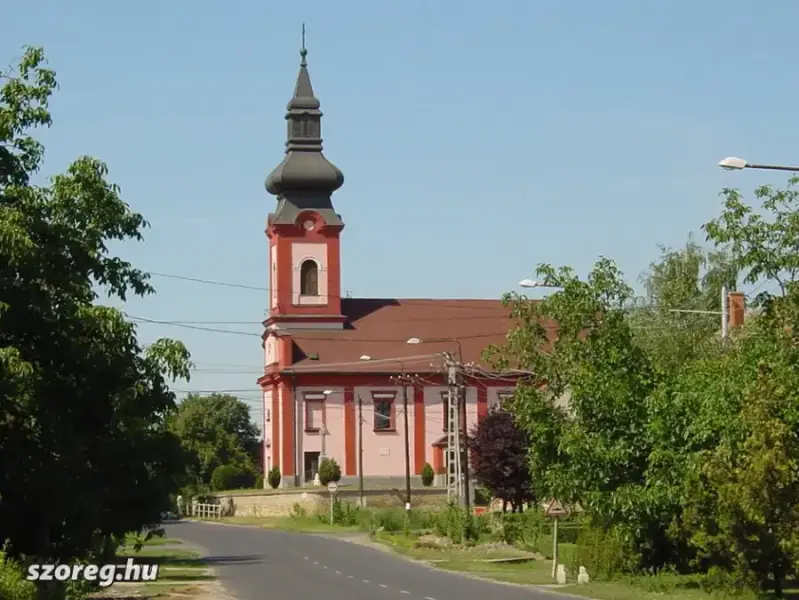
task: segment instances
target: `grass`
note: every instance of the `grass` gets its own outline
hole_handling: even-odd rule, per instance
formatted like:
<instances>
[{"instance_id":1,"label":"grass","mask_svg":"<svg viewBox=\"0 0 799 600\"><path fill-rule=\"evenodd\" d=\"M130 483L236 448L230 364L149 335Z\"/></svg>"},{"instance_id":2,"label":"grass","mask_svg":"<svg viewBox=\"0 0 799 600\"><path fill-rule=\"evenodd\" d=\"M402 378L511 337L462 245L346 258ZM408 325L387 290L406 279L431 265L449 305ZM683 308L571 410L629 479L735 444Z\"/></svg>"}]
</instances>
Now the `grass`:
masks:
<instances>
[{"instance_id":1,"label":"grass","mask_svg":"<svg viewBox=\"0 0 799 600\"><path fill-rule=\"evenodd\" d=\"M178 568L185 569L198 568L207 569L208 567L205 561L201 558L199 553L185 550L177 550L157 548L149 548L145 547L141 551L137 552L132 548L125 548L118 552L118 557L124 559L133 558L143 563L154 564L159 565L159 580L161 574L167 569Z\"/></svg>"},{"instance_id":2,"label":"grass","mask_svg":"<svg viewBox=\"0 0 799 600\"><path fill-rule=\"evenodd\" d=\"M181 540L172 538L165 538L153 537L142 545L145 547L171 545L179 545L183 543ZM125 536L124 545L127 546L132 546L136 544L140 536L132 535Z\"/></svg>"},{"instance_id":3,"label":"grass","mask_svg":"<svg viewBox=\"0 0 799 600\"><path fill-rule=\"evenodd\" d=\"M176 550L162 547L168 544L180 544L180 540L169 540L160 538L153 543L148 543L137 553L131 544L122 548L116 553L119 559L133 558L138 562L159 565L157 581L134 584L116 584L124 587L126 597L135 597L139 600L163 599L168 600L189 600L194 597L205 594L207 583L216 580L215 574L197 552L180 549ZM110 594L104 590L92 595L93 600L115 600L119 598L118 593ZM136 537L132 536L128 539L132 545L135 541Z\"/></svg>"}]
</instances>

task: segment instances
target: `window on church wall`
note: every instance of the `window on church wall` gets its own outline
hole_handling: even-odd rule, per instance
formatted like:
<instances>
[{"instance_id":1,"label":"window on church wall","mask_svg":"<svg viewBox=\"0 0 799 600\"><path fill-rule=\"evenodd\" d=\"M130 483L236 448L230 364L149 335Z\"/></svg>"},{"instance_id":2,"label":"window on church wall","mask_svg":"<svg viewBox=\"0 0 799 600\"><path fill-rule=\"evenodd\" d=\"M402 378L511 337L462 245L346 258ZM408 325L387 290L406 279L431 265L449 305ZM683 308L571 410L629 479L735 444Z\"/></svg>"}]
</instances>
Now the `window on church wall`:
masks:
<instances>
[{"instance_id":1,"label":"window on church wall","mask_svg":"<svg viewBox=\"0 0 799 600\"><path fill-rule=\"evenodd\" d=\"M315 261L310 259L302 262L300 269L300 295L305 296L318 296L318 267Z\"/></svg>"},{"instance_id":2,"label":"window on church wall","mask_svg":"<svg viewBox=\"0 0 799 600\"><path fill-rule=\"evenodd\" d=\"M374 407L374 419L373 428L375 432L395 431L396 427L395 418L395 393L391 392L375 392L372 394Z\"/></svg>"},{"instance_id":3,"label":"window on church wall","mask_svg":"<svg viewBox=\"0 0 799 600\"><path fill-rule=\"evenodd\" d=\"M515 391L499 391L498 394L499 405L504 406L513 399L515 395Z\"/></svg>"},{"instance_id":4,"label":"window on church wall","mask_svg":"<svg viewBox=\"0 0 799 600\"><path fill-rule=\"evenodd\" d=\"M304 394L305 408L305 431L312 432L318 432L322 430L324 422L324 394Z\"/></svg>"}]
</instances>

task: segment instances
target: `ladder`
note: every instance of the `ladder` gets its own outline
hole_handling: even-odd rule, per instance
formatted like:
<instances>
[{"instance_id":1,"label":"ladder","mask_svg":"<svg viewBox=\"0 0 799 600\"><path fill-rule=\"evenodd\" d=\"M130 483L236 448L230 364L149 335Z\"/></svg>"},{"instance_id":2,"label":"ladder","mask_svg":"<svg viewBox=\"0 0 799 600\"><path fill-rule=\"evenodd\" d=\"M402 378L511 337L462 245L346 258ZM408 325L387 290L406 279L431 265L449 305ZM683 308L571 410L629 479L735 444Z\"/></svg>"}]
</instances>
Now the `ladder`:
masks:
<instances>
[{"instance_id":1,"label":"ladder","mask_svg":"<svg viewBox=\"0 0 799 600\"><path fill-rule=\"evenodd\" d=\"M462 490L461 455L460 416L458 387L451 381L449 388L447 418L447 446L446 459L447 481L447 501L456 501L460 503L463 497Z\"/></svg>"}]
</instances>

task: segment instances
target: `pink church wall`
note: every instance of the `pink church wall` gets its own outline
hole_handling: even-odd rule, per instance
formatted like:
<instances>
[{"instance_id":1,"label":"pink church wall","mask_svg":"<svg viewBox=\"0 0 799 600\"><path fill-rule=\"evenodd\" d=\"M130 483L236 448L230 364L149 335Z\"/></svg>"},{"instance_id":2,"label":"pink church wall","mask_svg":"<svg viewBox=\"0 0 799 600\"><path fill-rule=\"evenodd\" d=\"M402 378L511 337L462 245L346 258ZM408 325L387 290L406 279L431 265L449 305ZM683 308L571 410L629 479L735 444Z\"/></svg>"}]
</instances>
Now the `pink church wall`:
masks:
<instances>
[{"instance_id":1,"label":"pink church wall","mask_svg":"<svg viewBox=\"0 0 799 600\"><path fill-rule=\"evenodd\" d=\"M404 474L405 468L404 419L402 387L394 386L382 386L380 387L356 387L354 391L356 400L360 394L363 401L363 468L364 476L380 477L399 476ZM394 412L395 418L395 431L374 432L374 408L372 396L373 391L396 392ZM408 387L408 415L411 461L413 466L413 442L415 434L413 398L413 389Z\"/></svg>"},{"instance_id":2,"label":"pink church wall","mask_svg":"<svg viewBox=\"0 0 799 600\"><path fill-rule=\"evenodd\" d=\"M323 444L321 432L309 432L305 430L306 411L305 407L304 394L309 392L320 393L328 389L333 392L325 397L324 406L326 433L324 437L324 448L326 456L334 459L343 469L345 462L344 396L344 388L320 388L301 387L296 389L296 396L298 400L301 436L299 437L301 446L300 455L304 461L304 452L321 452ZM304 469L304 464L300 467Z\"/></svg>"},{"instance_id":3,"label":"pink church wall","mask_svg":"<svg viewBox=\"0 0 799 600\"><path fill-rule=\"evenodd\" d=\"M356 403L359 394L363 402L363 468L365 477L403 477L405 470L404 421L402 387L389 385L377 387L358 386L354 388L354 399ZM297 437L299 444L300 472L304 472L304 452L322 452L322 434L305 431L305 412L304 392L320 393L329 388L333 392L326 396L325 407L326 433L324 443L325 454L337 461L343 470L346 464L345 446L346 434L345 427L344 388L299 387L296 391L297 408L299 420ZM441 394L449 389L445 386L426 386L423 393L425 409L424 462L433 463L433 444L446 435L444 407ZM373 391L395 392L395 431L375 432L373 428L374 418ZM408 411L411 467L415 477L415 446L414 389L408 387ZM476 387L467 387L466 392L467 427L470 433L478 418L478 391ZM513 387L505 388L488 387L487 392L488 407L498 405L500 393L513 391ZM356 419L355 430L355 447L358 447L358 427Z\"/></svg>"}]
</instances>

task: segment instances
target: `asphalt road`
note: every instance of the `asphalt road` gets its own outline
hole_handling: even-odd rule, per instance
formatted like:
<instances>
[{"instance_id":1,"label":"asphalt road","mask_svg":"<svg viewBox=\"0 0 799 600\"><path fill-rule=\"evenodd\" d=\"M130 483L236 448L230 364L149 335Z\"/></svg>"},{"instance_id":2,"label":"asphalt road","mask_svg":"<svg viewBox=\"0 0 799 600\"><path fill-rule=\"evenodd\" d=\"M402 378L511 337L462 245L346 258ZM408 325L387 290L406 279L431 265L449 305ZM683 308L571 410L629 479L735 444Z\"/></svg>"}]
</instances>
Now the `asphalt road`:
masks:
<instances>
[{"instance_id":1,"label":"asphalt road","mask_svg":"<svg viewBox=\"0 0 799 600\"><path fill-rule=\"evenodd\" d=\"M565 597L543 590L488 582L426 567L386 552L342 540L307 534L183 521L166 524L167 537L180 539L204 549L208 563L216 569L222 584L238 600L291 599L314 598L328 600L350 600L357 598L388 600L549 600Z\"/></svg>"}]
</instances>

